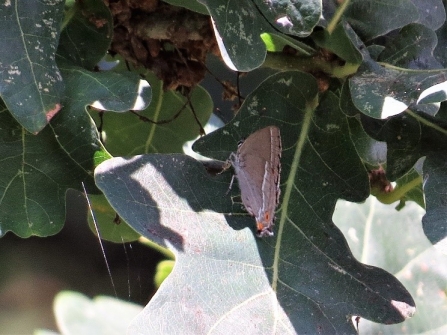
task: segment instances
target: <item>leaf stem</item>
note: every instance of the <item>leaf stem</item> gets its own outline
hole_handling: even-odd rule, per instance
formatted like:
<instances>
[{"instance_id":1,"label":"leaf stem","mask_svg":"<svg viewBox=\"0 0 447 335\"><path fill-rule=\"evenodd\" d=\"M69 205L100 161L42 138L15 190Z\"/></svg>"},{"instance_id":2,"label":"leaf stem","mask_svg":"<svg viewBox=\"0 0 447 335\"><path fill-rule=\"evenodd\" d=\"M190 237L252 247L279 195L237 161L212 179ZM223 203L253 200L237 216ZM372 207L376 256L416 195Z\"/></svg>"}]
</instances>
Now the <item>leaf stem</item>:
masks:
<instances>
[{"instance_id":1,"label":"leaf stem","mask_svg":"<svg viewBox=\"0 0 447 335\"><path fill-rule=\"evenodd\" d=\"M326 60L322 59L317 56L313 57L299 57L276 52L268 52L266 59L262 66L282 71L293 70L299 70L305 72L313 72L320 71L337 78L344 78L356 72L359 66L358 64L354 64L346 63L344 66L334 65Z\"/></svg>"},{"instance_id":2,"label":"leaf stem","mask_svg":"<svg viewBox=\"0 0 447 335\"><path fill-rule=\"evenodd\" d=\"M430 74L435 74L444 73L445 75L446 70L444 69L422 69L424 70L418 69L413 69L405 68L393 65L393 64L382 62L376 62L384 68L398 71L403 73Z\"/></svg>"},{"instance_id":3,"label":"leaf stem","mask_svg":"<svg viewBox=\"0 0 447 335\"><path fill-rule=\"evenodd\" d=\"M71 21L76 14L78 10L78 6L74 0L69 0L65 2L65 6L66 10L65 11L63 21L62 21L60 29L61 31L65 29L66 27Z\"/></svg>"},{"instance_id":4,"label":"leaf stem","mask_svg":"<svg viewBox=\"0 0 447 335\"><path fill-rule=\"evenodd\" d=\"M408 109L404 111L406 112L406 113L414 118L421 123L430 127L440 132L445 135L447 135L447 130L428 120L420 116L412 111Z\"/></svg>"},{"instance_id":5,"label":"leaf stem","mask_svg":"<svg viewBox=\"0 0 447 335\"><path fill-rule=\"evenodd\" d=\"M417 176L419 177L415 178L409 182L404 184L404 185L396 187L392 192L376 194L376 198L381 202L385 204L390 204L397 201L401 200L405 195L407 193L422 183L422 176Z\"/></svg>"},{"instance_id":6,"label":"leaf stem","mask_svg":"<svg viewBox=\"0 0 447 335\"><path fill-rule=\"evenodd\" d=\"M335 28L341 19L342 16L346 10L350 2L350 0L344 0L341 5L337 10L329 23L326 30L330 35L335 29Z\"/></svg>"},{"instance_id":7,"label":"leaf stem","mask_svg":"<svg viewBox=\"0 0 447 335\"><path fill-rule=\"evenodd\" d=\"M304 117L299 134L300 134L297 142L290 170L286 184L286 188L282 202L281 209L281 214L279 226L277 234L273 263L272 267L273 271L272 278L272 288L274 292L276 292L279 278L279 266L281 251L281 244L284 226L287 221L290 220L287 216L288 210L288 206L290 202L292 191L296 188L295 184L295 180L301 160L301 156L304 150L304 147L308 139L308 135L312 124L312 118L314 114L314 111L318 105L318 94L313 100L307 101L305 110L304 111Z\"/></svg>"},{"instance_id":8,"label":"leaf stem","mask_svg":"<svg viewBox=\"0 0 447 335\"><path fill-rule=\"evenodd\" d=\"M368 252L370 249L369 243L370 239L373 222L374 220L376 200L373 196L370 199L370 203L368 215L365 224L363 236L363 246L362 250L361 259L360 261L363 263L367 263L368 261L369 254Z\"/></svg>"}]
</instances>

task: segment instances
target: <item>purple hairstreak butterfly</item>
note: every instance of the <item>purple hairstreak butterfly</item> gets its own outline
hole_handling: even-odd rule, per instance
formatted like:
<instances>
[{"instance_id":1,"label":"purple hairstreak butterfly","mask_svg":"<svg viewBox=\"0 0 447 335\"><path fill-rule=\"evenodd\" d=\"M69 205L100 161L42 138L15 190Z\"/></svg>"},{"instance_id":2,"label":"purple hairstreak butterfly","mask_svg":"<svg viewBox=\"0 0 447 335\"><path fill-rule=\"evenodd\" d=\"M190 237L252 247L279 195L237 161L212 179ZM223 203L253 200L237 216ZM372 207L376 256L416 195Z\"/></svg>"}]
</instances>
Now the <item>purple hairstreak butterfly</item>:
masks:
<instances>
[{"instance_id":1,"label":"purple hairstreak butterfly","mask_svg":"<svg viewBox=\"0 0 447 335\"><path fill-rule=\"evenodd\" d=\"M270 126L253 132L248 138L243 141L239 142L237 152L231 154L229 159L226 164L224 169L229 168L230 164L233 166L241 193L242 202L249 214L256 218L257 237L269 236L273 236L273 226L275 218L275 210L279 202L280 190L280 177L281 165L280 161L282 149L281 143L280 130L275 126Z\"/></svg>"}]
</instances>

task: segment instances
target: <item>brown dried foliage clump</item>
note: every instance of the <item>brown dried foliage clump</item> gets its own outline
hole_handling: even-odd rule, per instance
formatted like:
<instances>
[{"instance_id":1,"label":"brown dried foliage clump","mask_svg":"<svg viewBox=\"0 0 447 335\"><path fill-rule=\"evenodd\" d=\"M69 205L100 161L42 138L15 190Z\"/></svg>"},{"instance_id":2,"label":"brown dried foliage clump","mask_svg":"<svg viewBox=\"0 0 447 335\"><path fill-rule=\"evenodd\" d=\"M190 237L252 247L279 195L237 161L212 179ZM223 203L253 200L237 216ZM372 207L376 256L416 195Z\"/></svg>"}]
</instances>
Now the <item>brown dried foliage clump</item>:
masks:
<instances>
[{"instance_id":1,"label":"brown dried foliage clump","mask_svg":"<svg viewBox=\"0 0 447 335\"><path fill-rule=\"evenodd\" d=\"M219 54L209 16L203 15L178 7L172 6L157 0L104 0L109 7L114 18L114 36L110 50L112 54L120 54L130 63L137 67L141 66L154 72L164 83L164 89L175 89L180 86L193 87L202 80L206 71L205 64L207 53Z\"/></svg>"}]
</instances>

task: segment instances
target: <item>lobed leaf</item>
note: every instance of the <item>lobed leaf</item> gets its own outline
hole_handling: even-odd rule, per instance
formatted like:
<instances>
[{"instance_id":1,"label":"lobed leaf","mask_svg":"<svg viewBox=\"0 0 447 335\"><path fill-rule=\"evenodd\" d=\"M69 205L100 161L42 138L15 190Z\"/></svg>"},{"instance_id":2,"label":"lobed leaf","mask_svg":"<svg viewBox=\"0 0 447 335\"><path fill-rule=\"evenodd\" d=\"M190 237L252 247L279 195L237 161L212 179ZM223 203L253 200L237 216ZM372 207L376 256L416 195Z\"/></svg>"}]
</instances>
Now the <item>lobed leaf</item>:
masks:
<instances>
[{"instance_id":1,"label":"lobed leaf","mask_svg":"<svg viewBox=\"0 0 447 335\"><path fill-rule=\"evenodd\" d=\"M201 126L206 124L213 110L213 103L209 93L200 86L193 88L190 93L191 106L186 98L179 92L163 89L163 83L150 73L144 74L150 84L153 102L137 114L108 112L103 115L105 139L105 146L110 153L115 156L127 156L146 153L153 153L182 152L182 147L185 142L196 138L200 131ZM99 123L99 118L95 111L90 114ZM148 119L145 123L138 115Z\"/></svg>"},{"instance_id":2,"label":"lobed leaf","mask_svg":"<svg viewBox=\"0 0 447 335\"><path fill-rule=\"evenodd\" d=\"M264 62L266 55L266 47L261 38L262 33L276 33L278 29L280 32L302 37L310 35L320 18L322 9L320 0L294 1L271 1L267 4L263 1L253 0L228 1L224 3L217 3L211 0L200 0L207 8L213 20L216 37L224 61L231 69L241 71L249 71L258 67Z\"/></svg>"},{"instance_id":3,"label":"lobed leaf","mask_svg":"<svg viewBox=\"0 0 447 335\"><path fill-rule=\"evenodd\" d=\"M65 193L68 188L81 189L81 180L90 183L89 190L94 191L95 187L92 183L92 174L95 164L95 154L104 150L100 143L95 125L85 110L87 105L99 104L107 108L126 109L132 108L137 100L148 101L148 88L139 94L137 87L142 86L137 75L121 75L114 73L93 73L80 68L65 66L62 71L69 95L64 102L64 107L46 128L37 135L32 135L19 125L5 109L0 113L0 125L3 135L0 141L0 149L3 154L1 166L3 172L0 177L0 228L1 236L10 230L21 237L28 237L32 235L45 236L57 233L63 226L65 215Z\"/></svg>"},{"instance_id":4,"label":"lobed leaf","mask_svg":"<svg viewBox=\"0 0 447 335\"><path fill-rule=\"evenodd\" d=\"M370 197L364 204L356 204L340 201L337 204L333 219L337 225L344 233L354 255L363 262L388 269L401 281L413 296L418 307L417 313L410 319L401 324L389 325L380 324L361 319L359 323L359 334L367 334L442 334L446 326L445 311L447 304L447 298L442 294L447 277L447 256L437 251L427 239L420 224L421 219L424 214L424 210L415 204L408 204L398 212L393 207L379 203L374 197Z\"/></svg>"},{"instance_id":5,"label":"lobed leaf","mask_svg":"<svg viewBox=\"0 0 447 335\"><path fill-rule=\"evenodd\" d=\"M375 0L351 0L347 10L345 13L345 18L356 31L363 40L369 40L386 34L393 30L401 28L408 24L415 22L419 19L419 12L412 0L398 0L391 2L383 2Z\"/></svg>"},{"instance_id":6,"label":"lobed leaf","mask_svg":"<svg viewBox=\"0 0 447 335\"><path fill-rule=\"evenodd\" d=\"M340 198L363 202L369 191L367 174L350 138L346 117L339 111L337 98L330 93L318 97L316 80L308 74L292 71L279 73L268 78L247 98L238 114L231 123L196 142L195 149L209 157L225 159L236 149L238 140L267 125L276 125L281 129L283 148L282 165L281 204L276 214L275 237L259 239L254 236L254 219L246 215L237 201L238 192L234 187L230 196L225 196L231 177L229 173L211 177L199 162L182 155L146 155L129 158L115 158L102 163L95 171L95 180L113 207L136 231L161 245L166 246L176 254L176 263L173 271L144 310L135 320L128 331L154 334L175 332L178 328L187 333L233 332L238 333L356 333L349 315L358 315L377 322L390 323L400 322L414 313L414 302L400 282L384 270L362 264L353 257L342 234L331 220L336 201Z\"/></svg>"},{"instance_id":7,"label":"lobed leaf","mask_svg":"<svg viewBox=\"0 0 447 335\"><path fill-rule=\"evenodd\" d=\"M52 1L32 1L26 2L17 0L3 2L0 6L0 54L1 66L0 79L2 83L0 87L0 94L5 104L16 120L28 131L32 133L39 133L61 108L64 88L61 75L55 61L55 54L58 43L60 23L62 19L64 1L60 0Z\"/></svg>"}]
</instances>

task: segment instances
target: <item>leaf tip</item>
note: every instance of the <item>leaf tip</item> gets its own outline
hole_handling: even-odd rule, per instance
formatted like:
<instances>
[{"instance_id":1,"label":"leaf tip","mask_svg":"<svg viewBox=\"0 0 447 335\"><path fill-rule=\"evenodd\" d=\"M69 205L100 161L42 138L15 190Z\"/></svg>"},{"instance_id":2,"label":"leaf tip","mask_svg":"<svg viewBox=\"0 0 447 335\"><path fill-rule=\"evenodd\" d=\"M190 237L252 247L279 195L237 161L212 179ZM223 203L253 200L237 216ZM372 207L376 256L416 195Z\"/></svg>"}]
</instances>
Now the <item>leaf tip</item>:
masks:
<instances>
[{"instance_id":1,"label":"leaf tip","mask_svg":"<svg viewBox=\"0 0 447 335\"><path fill-rule=\"evenodd\" d=\"M405 302L392 300L391 302L392 306L396 308L396 309L403 318L406 319L411 318L414 314L416 310L416 307L408 304L408 303Z\"/></svg>"}]
</instances>

